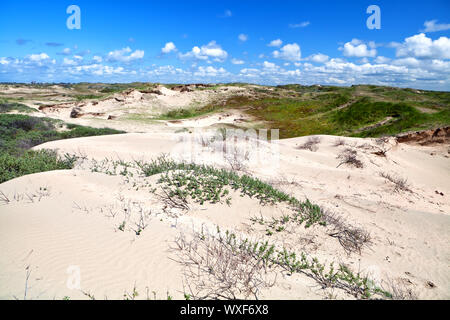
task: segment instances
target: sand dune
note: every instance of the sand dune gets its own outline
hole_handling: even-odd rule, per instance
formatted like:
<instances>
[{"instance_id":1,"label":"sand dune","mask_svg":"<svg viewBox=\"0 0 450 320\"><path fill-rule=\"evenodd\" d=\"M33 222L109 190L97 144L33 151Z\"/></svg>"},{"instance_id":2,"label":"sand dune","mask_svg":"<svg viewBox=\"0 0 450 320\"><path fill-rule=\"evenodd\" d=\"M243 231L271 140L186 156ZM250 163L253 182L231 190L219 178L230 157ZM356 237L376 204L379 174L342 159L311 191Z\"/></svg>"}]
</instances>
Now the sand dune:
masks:
<instances>
[{"instance_id":1,"label":"sand dune","mask_svg":"<svg viewBox=\"0 0 450 320\"><path fill-rule=\"evenodd\" d=\"M270 217L282 215L288 209L280 205L261 206L256 200L233 194L231 207L224 203L200 205L193 203L189 211L178 214L167 212L160 199L148 190L157 186L157 177L145 178L134 176L131 180L121 176L92 171L92 160L101 161L106 158L128 161L153 159L162 153L170 154L174 159L185 159L186 145L192 150L194 160L229 169L229 164L213 145L202 145L197 138L189 139L191 134L132 134L53 141L34 148L58 149L60 153L76 153L86 158L75 170L47 172L25 176L1 184L0 189L11 201L0 206L0 245L2 249L0 260L0 297L9 299L13 297L24 298L27 265L31 271L28 281L27 298L87 298L88 293L98 298L122 298L125 291L131 293L135 284L140 298L154 297L165 299L168 294L175 298L183 298L185 280L182 268L171 248L179 232L190 235L195 229L220 227L244 234L254 235L261 231L249 221L254 216ZM450 192L448 150L441 145L427 147L398 144L393 137L383 146L388 150L385 157L375 154L379 145L374 139L342 138L343 145L336 146L337 137L320 136L312 150L302 148L310 137L283 140L276 144L264 143L249 152L257 153L261 151L263 156L248 161L245 171L301 199L308 199L341 216L350 223L363 228L371 234L372 244L361 252L348 255L335 237L330 237L325 227L297 228L287 233L275 233L270 240L299 249L303 249L325 261L342 261L354 269L369 273L378 281L394 280L416 293L419 298L450 298L448 268L449 262ZM325 298L333 295L337 298L352 298L346 293L325 291L311 279L300 274L280 276L275 285L260 291L260 298ZM122 232L119 227L125 207L130 212L144 212L148 217L148 226L137 236L131 221ZM341 163L337 158L347 147L355 150L364 167L358 168ZM73 265L81 271L81 290L68 288L67 282L73 272ZM383 177L380 172L407 179L407 189L396 191L394 183ZM280 158L272 158L275 149ZM110 210L119 212L112 218Z\"/></svg>"}]
</instances>

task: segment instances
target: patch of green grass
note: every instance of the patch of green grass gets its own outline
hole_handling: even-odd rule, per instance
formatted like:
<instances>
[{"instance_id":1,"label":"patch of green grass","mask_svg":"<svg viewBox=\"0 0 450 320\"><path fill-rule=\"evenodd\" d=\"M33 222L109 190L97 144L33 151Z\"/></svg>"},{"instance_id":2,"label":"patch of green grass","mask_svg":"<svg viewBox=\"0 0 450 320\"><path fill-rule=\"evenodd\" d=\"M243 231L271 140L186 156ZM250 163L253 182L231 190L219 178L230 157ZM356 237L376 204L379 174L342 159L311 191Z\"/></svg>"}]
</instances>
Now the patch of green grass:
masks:
<instances>
[{"instance_id":1,"label":"patch of green grass","mask_svg":"<svg viewBox=\"0 0 450 320\"><path fill-rule=\"evenodd\" d=\"M78 101L80 101L88 99L99 99L103 97L102 95L86 94L88 95L75 95L75 99Z\"/></svg>"},{"instance_id":2,"label":"patch of green grass","mask_svg":"<svg viewBox=\"0 0 450 320\"><path fill-rule=\"evenodd\" d=\"M271 95L266 93L264 97L255 94L250 96L236 95L227 99L223 109L238 109L263 123L263 127L273 129L280 129L280 138L288 138L300 136L323 134L369 137L374 137L382 135L394 135L405 131L419 129L429 129L440 126L450 125L449 117L450 105L450 93L374 86L332 87L290 85L276 86L277 92ZM434 114L420 111L417 107L434 110ZM299 95L291 95L293 90ZM383 119L388 122L382 124Z\"/></svg>"},{"instance_id":3,"label":"patch of green grass","mask_svg":"<svg viewBox=\"0 0 450 320\"><path fill-rule=\"evenodd\" d=\"M28 113L36 111L36 110L25 105L20 103L8 101L9 100L0 100L0 113L5 113L13 111L23 112Z\"/></svg>"},{"instance_id":4,"label":"patch of green grass","mask_svg":"<svg viewBox=\"0 0 450 320\"><path fill-rule=\"evenodd\" d=\"M125 132L107 128L101 128L101 129L69 124L66 131L59 131L57 130L65 125L62 121L48 118L34 117L25 115L7 114L0 114L0 183L25 174L51 170L68 169L73 165L73 160L59 158L56 153L46 150L37 151L27 150L35 146L50 141L63 139L110 134L124 133Z\"/></svg>"},{"instance_id":5,"label":"patch of green grass","mask_svg":"<svg viewBox=\"0 0 450 320\"><path fill-rule=\"evenodd\" d=\"M0 183L10 180L14 178L29 174L54 170L71 169L74 164L75 158L67 156L62 158L57 155L56 151L50 150L40 150L38 151L27 151L19 156L15 156L8 153L0 153Z\"/></svg>"},{"instance_id":6,"label":"patch of green grass","mask_svg":"<svg viewBox=\"0 0 450 320\"><path fill-rule=\"evenodd\" d=\"M156 118L156 119L163 120L173 120L193 118L219 111L223 108L222 107L216 104L211 104L203 107L195 108L177 109L169 111Z\"/></svg>"},{"instance_id":7,"label":"patch of green grass","mask_svg":"<svg viewBox=\"0 0 450 320\"><path fill-rule=\"evenodd\" d=\"M288 204L295 211L294 218L299 224L305 223L306 228L316 223L325 224L323 212L321 208L307 200L303 202L289 195L258 179L245 175L240 176L234 172L223 169L219 169L209 166L192 163L176 162L165 157L160 157L148 163L143 163L137 162L138 167L145 176L151 176L157 174L162 174L157 183L163 184L168 198L180 200L176 202L187 204L188 197L201 205L205 203L216 203L220 202L224 199L227 204L231 205L230 190L239 191L242 196L258 199L261 204L273 204L281 202Z\"/></svg>"}]
</instances>

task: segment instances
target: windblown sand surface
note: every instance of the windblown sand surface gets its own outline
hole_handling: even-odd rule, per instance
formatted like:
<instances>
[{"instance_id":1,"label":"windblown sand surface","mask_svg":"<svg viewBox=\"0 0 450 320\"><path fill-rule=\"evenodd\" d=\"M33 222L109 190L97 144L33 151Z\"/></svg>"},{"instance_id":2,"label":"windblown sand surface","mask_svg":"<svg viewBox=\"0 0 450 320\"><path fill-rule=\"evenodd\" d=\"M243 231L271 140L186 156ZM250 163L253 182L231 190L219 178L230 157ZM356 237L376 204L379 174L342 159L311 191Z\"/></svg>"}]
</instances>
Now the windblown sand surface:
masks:
<instances>
[{"instance_id":1,"label":"windblown sand surface","mask_svg":"<svg viewBox=\"0 0 450 320\"><path fill-rule=\"evenodd\" d=\"M194 139L195 148L189 145L191 152L186 153L186 145L191 142L189 133L172 134L164 132L91 137L49 142L35 148L58 149L60 153L75 153L86 159L73 170L46 172L21 177L1 184L0 189L10 201L0 207L0 299L20 298L36 299L69 297L73 299L82 299L92 295L96 298L122 299L125 292L132 293L134 285L141 298L183 298L186 282L177 252L173 250L175 238L181 233L188 235L201 228L223 228L252 237L265 232L251 222L250 218L279 216L288 209L280 205L261 205L257 200L231 193L231 207L224 203L200 205L193 203L187 212L167 211L157 194L148 190L158 187L157 178L128 177L92 171L94 158L97 166L106 158L126 161L154 159L162 153L170 154L173 158L229 168L229 164L212 146L203 145ZM336 137L320 135L320 141L313 150L299 149L310 137L283 140L276 144L261 144L253 153L260 153L257 160L249 162L245 171L302 200L307 198L324 208L341 216L349 223L367 230L371 236L371 244L358 253L347 254L336 238L330 236L326 228L316 226L306 229L302 226L275 234L269 239L297 250L303 250L328 262L335 261L347 264L354 270L368 273L380 285L392 281L416 294L419 298L450 299L450 178L450 166L448 145L416 146L397 143L393 138L386 142L386 158L375 154L377 144L374 139L342 138L345 145L335 146ZM275 285L261 290L259 298L294 299L353 298L339 290L330 292L302 274L287 275L279 273ZM341 163L337 156L348 146L356 150L365 167L357 168ZM396 190L394 183L382 177L380 172L407 179L407 190ZM132 230L138 213L148 217L148 226L138 235ZM73 279L73 270L80 270L81 289L66 285ZM122 232L119 227L124 215L130 214L130 222Z\"/></svg>"}]
</instances>

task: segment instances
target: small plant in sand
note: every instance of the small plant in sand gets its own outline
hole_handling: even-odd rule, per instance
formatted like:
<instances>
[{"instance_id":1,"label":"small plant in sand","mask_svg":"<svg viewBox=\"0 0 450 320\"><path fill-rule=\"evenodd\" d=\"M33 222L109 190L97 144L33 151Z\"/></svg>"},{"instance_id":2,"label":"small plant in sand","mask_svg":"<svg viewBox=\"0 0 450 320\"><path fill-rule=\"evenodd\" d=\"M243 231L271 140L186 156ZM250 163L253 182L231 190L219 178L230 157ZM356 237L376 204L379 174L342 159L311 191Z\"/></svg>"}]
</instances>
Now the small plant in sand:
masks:
<instances>
[{"instance_id":1,"label":"small plant in sand","mask_svg":"<svg viewBox=\"0 0 450 320\"><path fill-rule=\"evenodd\" d=\"M382 177L394 184L394 191L396 192L405 191L412 192L408 184L407 179L391 175L390 174L385 172L381 172L380 175Z\"/></svg>"},{"instance_id":2,"label":"small plant in sand","mask_svg":"<svg viewBox=\"0 0 450 320\"><path fill-rule=\"evenodd\" d=\"M337 168L341 166L342 164L346 164L350 166L353 166L357 168L363 168L363 164L362 161L357 158L357 151L350 148L347 148L336 157L341 161L338 165Z\"/></svg>"},{"instance_id":3,"label":"small plant in sand","mask_svg":"<svg viewBox=\"0 0 450 320\"><path fill-rule=\"evenodd\" d=\"M234 233L227 231L221 232L219 228L215 234L196 232L193 239L189 240L182 234L176 240L174 250L178 252L179 262L185 266L185 275L191 296L195 299L206 299L211 298L232 299L253 297L257 299L261 289L273 286L276 282L276 274L281 270L290 274L301 273L315 280L323 289L328 288L339 289L359 299L368 299L374 297L391 298L392 294L375 285L373 281L359 272L355 273L347 266L341 263L336 268L332 262L327 266L323 264L315 257L310 257L305 252L298 253L290 251L285 248L280 248L266 241L253 241L246 238L240 238Z\"/></svg>"},{"instance_id":4,"label":"small plant in sand","mask_svg":"<svg viewBox=\"0 0 450 320\"><path fill-rule=\"evenodd\" d=\"M122 231L123 233L125 230L126 222L125 220L118 226L118 230Z\"/></svg>"},{"instance_id":5,"label":"small plant in sand","mask_svg":"<svg viewBox=\"0 0 450 320\"><path fill-rule=\"evenodd\" d=\"M346 145L346 141L342 138L337 138L333 144L334 147L342 146Z\"/></svg>"},{"instance_id":6,"label":"small plant in sand","mask_svg":"<svg viewBox=\"0 0 450 320\"><path fill-rule=\"evenodd\" d=\"M230 207L232 203L229 192L236 191L242 196L258 199L261 205L274 205L278 203L286 203L295 211L298 221L305 222L307 227L315 223L322 223L322 212L318 206L314 205L308 201L302 202L267 183L246 174L240 175L233 171L215 168L211 166L182 162L176 162L165 155L163 155L149 162L136 161L132 164L121 164L136 171L139 175L146 177L161 174L157 182L161 186L159 195L168 208L175 208L183 210L189 210L189 201L193 201L201 205L208 203L212 204L225 202ZM109 168L110 164L102 164L101 169L95 168L100 171Z\"/></svg>"},{"instance_id":7,"label":"small plant in sand","mask_svg":"<svg viewBox=\"0 0 450 320\"><path fill-rule=\"evenodd\" d=\"M315 151L319 150L318 149L317 145L321 142L321 138L317 136L311 136L313 137L309 137L307 141L303 144L297 147L297 149L304 149L315 152Z\"/></svg>"},{"instance_id":8,"label":"small plant in sand","mask_svg":"<svg viewBox=\"0 0 450 320\"><path fill-rule=\"evenodd\" d=\"M332 227L332 229L329 233L330 236L338 239L341 245L348 254L355 252L361 254L362 248L371 244L371 238L369 232L362 228L353 226L344 221L344 219L340 216L328 212L324 215L328 225Z\"/></svg>"}]
</instances>

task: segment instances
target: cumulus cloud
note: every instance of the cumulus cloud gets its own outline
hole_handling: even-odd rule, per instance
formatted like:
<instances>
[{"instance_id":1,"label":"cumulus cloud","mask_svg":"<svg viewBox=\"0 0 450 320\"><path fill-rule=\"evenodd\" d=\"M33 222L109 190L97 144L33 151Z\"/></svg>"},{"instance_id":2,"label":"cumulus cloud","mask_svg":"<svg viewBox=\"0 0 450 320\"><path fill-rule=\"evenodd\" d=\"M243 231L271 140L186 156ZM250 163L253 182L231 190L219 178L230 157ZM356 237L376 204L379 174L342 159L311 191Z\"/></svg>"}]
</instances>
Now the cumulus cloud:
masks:
<instances>
[{"instance_id":1,"label":"cumulus cloud","mask_svg":"<svg viewBox=\"0 0 450 320\"><path fill-rule=\"evenodd\" d=\"M179 56L180 59L186 59L209 60L210 58L215 61L222 62L228 57L228 53L224 50L215 41L211 41L206 45L201 46L200 48L197 46L193 47L192 50L184 54L180 53Z\"/></svg>"},{"instance_id":2,"label":"cumulus cloud","mask_svg":"<svg viewBox=\"0 0 450 320\"><path fill-rule=\"evenodd\" d=\"M383 56L377 56L374 61L376 63L382 64L387 63L391 61L391 59Z\"/></svg>"},{"instance_id":3,"label":"cumulus cloud","mask_svg":"<svg viewBox=\"0 0 450 320\"><path fill-rule=\"evenodd\" d=\"M93 60L98 63L102 62L103 61L102 57L95 55L94 57L93 55Z\"/></svg>"},{"instance_id":4,"label":"cumulus cloud","mask_svg":"<svg viewBox=\"0 0 450 320\"><path fill-rule=\"evenodd\" d=\"M162 47L161 52L165 54L169 53L173 51L176 51L176 47L174 43L172 42L167 42L163 48Z\"/></svg>"},{"instance_id":5,"label":"cumulus cloud","mask_svg":"<svg viewBox=\"0 0 450 320\"><path fill-rule=\"evenodd\" d=\"M28 58L29 60L37 62L45 60L51 58L45 53L41 53L39 54L34 54L28 55Z\"/></svg>"},{"instance_id":6,"label":"cumulus cloud","mask_svg":"<svg viewBox=\"0 0 450 320\"><path fill-rule=\"evenodd\" d=\"M144 55L144 51L142 50L135 50L133 53L132 50L128 47L119 50L115 50L108 53L107 58L107 60L113 62L117 61L122 62L130 62L134 60L142 59Z\"/></svg>"},{"instance_id":7,"label":"cumulus cloud","mask_svg":"<svg viewBox=\"0 0 450 320\"><path fill-rule=\"evenodd\" d=\"M280 47L282 44L283 43L281 39L275 39L277 40L272 40L268 45L268 46L273 47Z\"/></svg>"},{"instance_id":8,"label":"cumulus cloud","mask_svg":"<svg viewBox=\"0 0 450 320\"><path fill-rule=\"evenodd\" d=\"M323 63L329 60L329 56L325 55L321 53L317 53L319 54L314 54L308 57L307 60L308 60L319 63Z\"/></svg>"},{"instance_id":9,"label":"cumulus cloud","mask_svg":"<svg viewBox=\"0 0 450 320\"><path fill-rule=\"evenodd\" d=\"M0 64L5 65L7 65L11 62L5 57L0 57Z\"/></svg>"},{"instance_id":10,"label":"cumulus cloud","mask_svg":"<svg viewBox=\"0 0 450 320\"><path fill-rule=\"evenodd\" d=\"M194 74L195 76L208 77L213 77L217 76L222 75L222 76L227 74L227 71L222 67L217 69L211 66L203 67L204 66L199 66L197 70Z\"/></svg>"},{"instance_id":11,"label":"cumulus cloud","mask_svg":"<svg viewBox=\"0 0 450 320\"><path fill-rule=\"evenodd\" d=\"M75 60L71 59L65 57L63 60L63 64L66 65L77 65L77 62Z\"/></svg>"},{"instance_id":12,"label":"cumulus cloud","mask_svg":"<svg viewBox=\"0 0 450 320\"><path fill-rule=\"evenodd\" d=\"M245 63L243 60L239 60L239 59L234 58L231 60L232 64L239 65L241 65Z\"/></svg>"},{"instance_id":13,"label":"cumulus cloud","mask_svg":"<svg viewBox=\"0 0 450 320\"><path fill-rule=\"evenodd\" d=\"M267 62L269 61L264 61L263 64L264 69L269 70L275 70L279 68L275 63Z\"/></svg>"},{"instance_id":14,"label":"cumulus cloud","mask_svg":"<svg viewBox=\"0 0 450 320\"><path fill-rule=\"evenodd\" d=\"M450 24L444 24L446 23L441 24L437 23L437 20L432 20L430 21L425 21L424 26L426 28L421 31L426 32L433 32L449 30L450 28Z\"/></svg>"},{"instance_id":15,"label":"cumulus cloud","mask_svg":"<svg viewBox=\"0 0 450 320\"><path fill-rule=\"evenodd\" d=\"M291 43L293 44L288 44L284 46L279 50L281 51L275 50L272 55L276 58L282 59L290 61L299 61L301 57L301 53L300 46L296 43Z\"/></svg>"},{"instance_id":16,"label":"cumulus cloud","mask_svg":"<svg viewBox=\"0 0 450 320\"><path fill-rule=\"evenodd\" d=\"M99 76L106 75L124 74L126 73L123 67L120 66L115 68L111 66L99 64L90 64L92 65L87 65L71 67L68 70L69 73L74 74L90 74Z\"/></svg>"},{"instance_id":17,"label":"cumulus cloud","mask_svg":"<svg viewBox=\"0 0 450 320\"><path fill-rule=\"evenodd\" d=\"M62 52L58 54L66 55L70 55L72 52L73 51L69 48L64 48Z\"/></svg>"},{"instance_id":18,"label":"cumulus cloud","mask_svg":"<svg viewBox=\"0 0 450 320\"><path fill-rule=\"evenodd\" d=\"M350 42L345 43L343 48L339 49L344 51L343 52L344 56L351 57L375 57L377 53L376 49L375 48L375 44L372 42L369 43L369 47L364 43L360 40L356 39L354 39Z\"/></svg>"},{"instance_id":19,"label":"cumulus cloud","mask_svg":"<svg viewBox=\"0 0 450 320\"><path fill-rule=\"evenodd\" d=\"M421 33L416 35L409 37L405 39L404 43L397 46L396 55L398 57L414 57L424 59L450 59L450 38L445 37L441 37L437 40L433 40L427 37L424 33Z\"/></svg>"},{"instance_id":20,"label":"cumulus cloud","mask_svg":"<svg viewBox=\"0 0 450 320\"><path fill-rule=\"evenodd\" d=\"M248 35L244 34L239 34L238 39L242 42L244 42L248 40Z\"/></svg>"}]
</instances>

